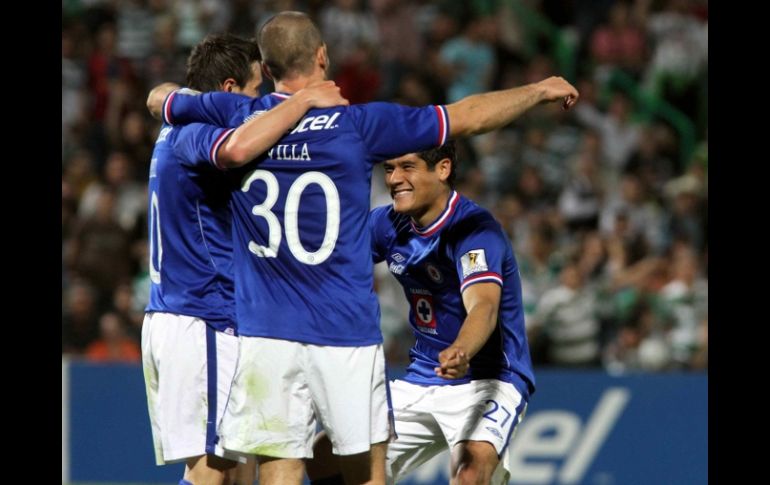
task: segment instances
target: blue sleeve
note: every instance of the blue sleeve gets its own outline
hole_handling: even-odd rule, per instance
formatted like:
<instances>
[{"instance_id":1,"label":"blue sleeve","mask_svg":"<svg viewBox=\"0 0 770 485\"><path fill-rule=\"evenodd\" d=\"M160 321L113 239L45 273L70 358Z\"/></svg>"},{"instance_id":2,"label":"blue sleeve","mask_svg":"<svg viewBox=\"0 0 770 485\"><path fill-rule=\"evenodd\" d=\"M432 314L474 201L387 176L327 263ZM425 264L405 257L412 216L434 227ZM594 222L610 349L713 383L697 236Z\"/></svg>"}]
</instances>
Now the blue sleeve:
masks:
<instances>
[{"instance_id":1,"label":"blue sleeve","mask_svg":"<svg viewBox=\"0 0 770 485\"><path fill-rule=\"evenodd\" d=\"M368 222L371 234L372 254L373 263L378 263L384 260L387 255L387 243L385 234L388 220L387 216L388 206L382 206L374 209L370 212Z\"/></svg>"},{"instance_id":2,"label":"blue sleeve","mask_svg":"<svg viewBox=\"0 0 770 485\"><path fill-rule=\"evenodd\" d=\"M222 128L211 125L199 123L193 123L181 127L179 132L174 141L174 151L177 156L183 165L196 168L213 166L218 169L223 169L218 166L216 156L220 146L235 129L233 128Z\"/></svg>"},{"instance_id":3,"label":"blue sleeve","mask_svg":"<svg viewBox=\"0 0 770 485\"><path fill-rule=\"evenodd\" d=\"M471 285L482 282L491 282L503 286L502 272L503 262L510 244L495 221L487 221L479 221L478 225L460 238L454 248L454 259L460 280L461 292Z\"/></svg>"},{"instance_id":4,"label":"blue sleeve","mask_svg":"<svg viewBox=\"0 0 770 485\"><path fill-rule=\"evenodd\" d=\"M448 117L445 106L428 106L417 108L390 103L378 103L350 106L351 119L371 156L376 161L390 159L407 153L418 152L442 145L446 142L449 131Z\"/></svg>"},{"instance_id":5,"label":"blue sleeve","mask_svg":"<svg viewBox=\"0 0 770 485\"><path fill-rule=\"evenodd\" d=\"M162 111L163 122L173 125L178 125L196 122L201 122L223 127L235 127L233 120L235 115L242 109L249 106L253 99L243 95L223 92L215 92L196 95L186 94L175 90L165 99Z\"/></svg>"}]
</instances>

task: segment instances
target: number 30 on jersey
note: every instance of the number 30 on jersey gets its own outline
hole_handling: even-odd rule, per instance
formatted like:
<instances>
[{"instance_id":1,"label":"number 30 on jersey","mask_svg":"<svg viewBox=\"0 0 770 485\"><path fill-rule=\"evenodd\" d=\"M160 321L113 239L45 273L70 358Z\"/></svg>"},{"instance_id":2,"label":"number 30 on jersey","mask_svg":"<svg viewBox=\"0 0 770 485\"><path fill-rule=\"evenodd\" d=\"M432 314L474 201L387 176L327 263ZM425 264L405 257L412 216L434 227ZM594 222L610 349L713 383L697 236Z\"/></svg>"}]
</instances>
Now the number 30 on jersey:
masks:
<instances>
[{"instance_id":1,"label":"number 30 on jersey","mask_svg":"<svg viewBox=\"0 0 770 485\"><path fill-rule=\"evenodd\" d=\"M293 256L300 262L310 265L318 265L327 260L334 250L339 233L340 217L340 203L338 191L333 181L325 174L315 171L309 171L297 178L288 189L284 211L285 216L284 227L288 247ZM257 169L247 176L241 186L242 192L247 192L254 181L261 180L266 184L266 196L263 203L253 206L252 214L265 220L268 225L268 246L260 245L253 241L249 241L249 250L258 257L277 257L282 237L281 222L272 210L278 198L280 189L278 181L270 171ZM323 191L326 204L327 217L324 237L320 247L315 251L306 251L301 242L299 236L298 210L301 196L306 187L311 184L317 184Z\"/></svg>"}]
</instances>

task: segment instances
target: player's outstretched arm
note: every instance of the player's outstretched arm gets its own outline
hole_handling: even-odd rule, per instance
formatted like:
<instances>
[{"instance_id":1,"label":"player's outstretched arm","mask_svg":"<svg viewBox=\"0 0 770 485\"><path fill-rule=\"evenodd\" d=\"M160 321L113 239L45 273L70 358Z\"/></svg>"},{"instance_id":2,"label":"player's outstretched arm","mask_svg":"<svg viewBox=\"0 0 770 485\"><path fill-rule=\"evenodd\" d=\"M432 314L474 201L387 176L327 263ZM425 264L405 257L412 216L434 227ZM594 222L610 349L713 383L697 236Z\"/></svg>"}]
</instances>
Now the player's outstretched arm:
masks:
<instances>
[{"instance_id":1,"label":"player's outstretched arm","mask_svg":"<svg viewBox=\"0 0 770 485\"><path fill-rule=\"evenodd\" d=\"M476 283L466 288L462 293L464 306L467 312L466 318L455 341L446 349L439 354L439 360L440 366L435 368L436 375L448 379L456 379L464 377L468 370L470 361L482 348L496 328L501 295L501 287L495 283Z\"/></svg>"},{"instance_id":2,"label":"player's outstretched arm","mask_svg":"<svg viewBox=\"0 0 770 485\"><path fill-rule=\"evenodd\" d=\"M171 92L180 88L178 84L167 82L159 85L152 89L149 94L146 103L148 109L153 117L161 121L161 114L163 102Z\"/></svg>"},{"instance_id":3,"label":"player's outstretched arm","mask_svg":"<svg viewBox=\"0 0 770 485\"><path fill-rule=\"evenodd\" d=\"M450 136L456 137L469 136L489 131L503 127L537 104L562 100L564 109L570 109L577 101L579 97L578 90L563 78L554 76L536 83L514 88L469 96L446 107L449 120Z\"/></svg>"},{"instance_id":4,"label":"player's outstretched arm","mask_svg":"<svg viewBox=\"0 0 770 485\"><path fill-rule=\"evenodd\" d=\"M275 143L304 116L307 111L312 108L324 108L342 105L347 106L350 102L341 96L339 87L332 81L324 81L305 88L299 91L285 101L263 114L253 118L236 129L222 145L218 151L217 158L220 165L227 168L234 168L245 164L267 150Z\"/></svg>"}]
</instances>

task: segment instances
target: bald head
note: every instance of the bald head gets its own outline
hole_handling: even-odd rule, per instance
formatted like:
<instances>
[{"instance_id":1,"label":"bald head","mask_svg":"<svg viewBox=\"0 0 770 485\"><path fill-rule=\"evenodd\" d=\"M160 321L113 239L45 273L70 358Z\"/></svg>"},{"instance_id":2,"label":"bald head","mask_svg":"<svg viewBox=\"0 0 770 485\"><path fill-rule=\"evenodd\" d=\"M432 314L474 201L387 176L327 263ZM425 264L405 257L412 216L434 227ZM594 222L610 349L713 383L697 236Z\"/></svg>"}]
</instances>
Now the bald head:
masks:
<instances>
[{"instance_id":1,"label":"bald head","mask_svg":"<svg viewBox=\"0 0 770 485\"><path fill-rule=\"evenodd\" d=\"M269 70L273 78L278 81L300 75L310 75L314 69L318 50L324 44L319 30L309 17L302 12L288 11L279 13L266 22L259 33L258 40L262 56L263 63Z\"/></svg>"}]
</instances>

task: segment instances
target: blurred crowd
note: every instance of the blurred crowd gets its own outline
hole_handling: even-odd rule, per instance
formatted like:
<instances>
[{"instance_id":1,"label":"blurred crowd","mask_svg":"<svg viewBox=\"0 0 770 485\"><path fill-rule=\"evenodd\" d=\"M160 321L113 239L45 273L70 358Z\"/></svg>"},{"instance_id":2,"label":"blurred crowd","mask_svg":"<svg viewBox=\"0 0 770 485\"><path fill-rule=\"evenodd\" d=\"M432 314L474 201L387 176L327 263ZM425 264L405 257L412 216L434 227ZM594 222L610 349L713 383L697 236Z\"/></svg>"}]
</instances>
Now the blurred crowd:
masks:
<instances>
[{"instance_id":1,"label":"blurred crowd","mask_svg":"<svg viewBox=\"0 0 770 485\"><path fill-rule=\"evenodd\" d=\"M187 54L207 33L227 31L249 37L274 13L285 9L309 11L323 31L331 60L331 75L351 103L385 100L411 105L449 103L474 93L523 85L555 74L568 78L582 93L577 107L566 113L557 105L539 106L505 129L459 143L458 191L493 211L513 242L522 278L527 329L535 365L605 369L610 372L659 371L708 368L708 84L708 3L704 0L333 0L62 0L62 353L99 361L138 361L141 324L148 297L146 187L150 156L159 125L143 106L149 89L164 80L184 84ZM408 307L397 283L380 264L376 271L388 360L395 365L407 363L412 337L407 321ZM372 203L378 205L390 202L380 170L375 175Z\"/></svg>"}]
</instances>

